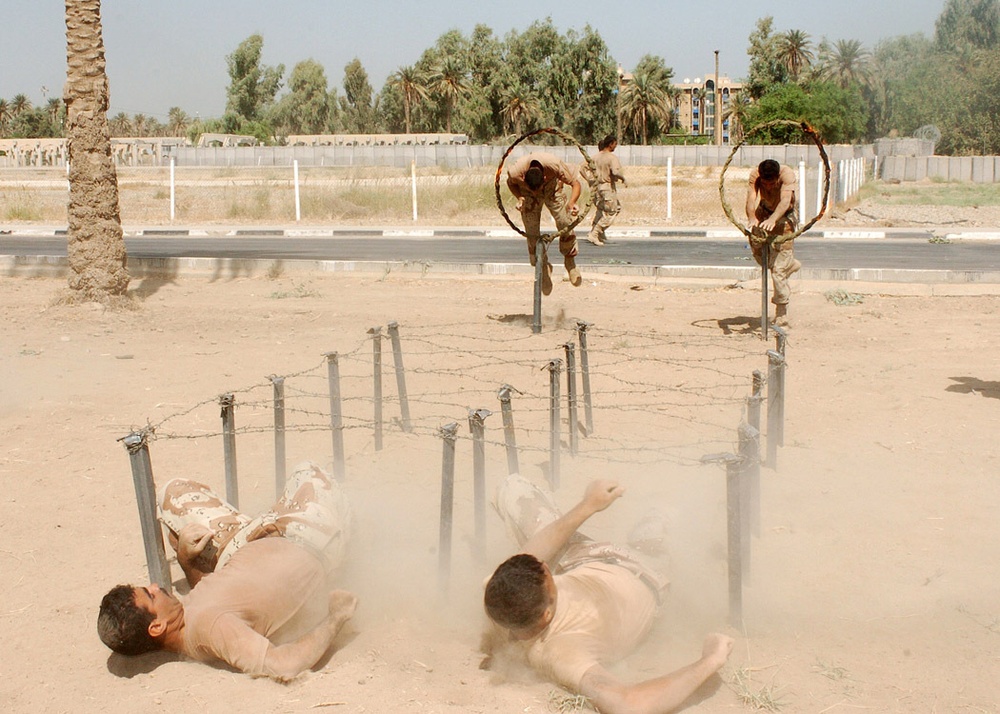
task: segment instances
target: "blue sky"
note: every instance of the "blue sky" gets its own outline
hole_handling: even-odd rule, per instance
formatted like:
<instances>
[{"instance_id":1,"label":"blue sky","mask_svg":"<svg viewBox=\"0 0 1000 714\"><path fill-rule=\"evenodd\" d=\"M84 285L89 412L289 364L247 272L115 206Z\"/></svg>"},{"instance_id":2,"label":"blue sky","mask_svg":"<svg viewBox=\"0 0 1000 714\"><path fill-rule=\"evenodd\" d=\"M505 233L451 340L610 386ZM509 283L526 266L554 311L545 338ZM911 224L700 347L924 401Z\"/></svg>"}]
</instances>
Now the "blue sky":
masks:
<instances>
[{"instance_id":1,"label":"blue sky","mask_svg":"<svg viewBox=\"0 0 1000 714\"><path fill-rule=\"evenodd\" d=\"M474 3L467 0L370 0L358 2L335 0L175 0L104 0L102 7L104 37L111 90L111 112L144 113L165 121L168 108L178 105L191 116L212 117L223 113L228 76L225 59L249 34L260 33L264 39L263 61L270 65L285 64L286 74L300 60L313 59L324 65L328 80L342 93L343 67L355 57L360 59L376 92L397 67L413 63L442 33L455 28L467 36L476 24L486 24L501 38L512 30L522 31L534 21L550 17L561 33L590 24L601 33L613 58L629 72L646 52L662 56L678 80L714 74L714 50L720 51L720 73L738 79L747 73L747 39L759 17L771 14L777 31L800 29L818 40L858 39L869 49L881 40L920 32L930 37L945 0L843 0L820 3L801 0L678 2L674 0L579 0L559 3L525 0ZM65 75L64 3L56 0L3 0L6 30L0 45L0 98L24 93L37 105L47 97L61 96Z\"/></svg>"}]
</instances>

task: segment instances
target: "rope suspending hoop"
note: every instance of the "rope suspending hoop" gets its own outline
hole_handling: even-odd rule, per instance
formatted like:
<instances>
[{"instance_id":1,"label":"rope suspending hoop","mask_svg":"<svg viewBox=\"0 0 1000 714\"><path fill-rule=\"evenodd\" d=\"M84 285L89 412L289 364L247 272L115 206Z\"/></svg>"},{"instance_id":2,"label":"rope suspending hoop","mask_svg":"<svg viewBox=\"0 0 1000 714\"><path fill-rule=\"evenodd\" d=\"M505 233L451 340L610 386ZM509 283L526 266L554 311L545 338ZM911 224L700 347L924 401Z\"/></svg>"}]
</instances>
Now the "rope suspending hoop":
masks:
<instances>
[{"instance_id":1,"label":"rope suspending hoop","mask_svg":"<svg viewBox=\"0 0 1000 714\"><path fill-rule=\"evenodd\" d=\"M727 170L737 153L752 136L767 129L779 126L796 127L812 140L816 146L824 166L823 194L820 209L812 219L802 225L793 233L775 237L772 242L778 243L797 238L811 228L825 213L829 196L831 167L828 157L818 132L805 121L791 120L773 120L756 126L749 130L740 142L734 146L721 171L719 182L720 197L723 209L729 221L743 233L750 240L758 242L762 239L754 234L740 221L734 217L732 209L726 199L725 186L725 176Z\"/></svg>"},{"instance_id":2,"label":"rope suspending hoop","mask_svg":"<svg viewBox=\"0 0 1000 714\"><path fill-rule=\"evenodd\" d=\"M592 159L581 145L571 136L554 127L549 127L534 130L524 134L508 147L502 156L495 174L495 196L498 209L509 226L522 236L527 237L527 233L513 222L505 210L500 190L501 176L506 161L515 148L523 142L537 135L544 134L550 134L560 138L569 144L575 145L583 157L590 171L591 176L595 175L595 167ZM547 243L557 238L561 238L569 234L584 218L592 206L594 193L592 182L588 181L591 190L582 208L579 209L576 219L553 235L542 234L541 239Z\"/></svg>"}]
</instances>

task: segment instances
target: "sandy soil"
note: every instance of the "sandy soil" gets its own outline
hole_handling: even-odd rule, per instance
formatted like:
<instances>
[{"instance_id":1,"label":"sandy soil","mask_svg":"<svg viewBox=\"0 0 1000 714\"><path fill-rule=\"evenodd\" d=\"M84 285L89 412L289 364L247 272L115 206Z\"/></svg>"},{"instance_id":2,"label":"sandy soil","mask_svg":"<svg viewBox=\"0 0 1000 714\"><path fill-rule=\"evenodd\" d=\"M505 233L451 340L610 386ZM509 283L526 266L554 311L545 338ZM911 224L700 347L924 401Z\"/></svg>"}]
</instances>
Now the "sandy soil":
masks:
<instances>
[{"instance_id":1,"label":"sandy soil","mask_svg":"<svg viewBox=\"0 0 1000 714\"><path fill-rule=\"evenodd\" d=\"M652 505L669 517L671 596L648 642L617 670L630 681L669 671L697 657L705 632L723 630L738 638L730 663L686 710L702 712L746 711L774 699L790 712L1000 712L1000 557L997 341L1000 297L881 296L875 286L856 304L837 304L823 296L828 287L795 282L788 355L785 443L774 467L762 469L760 525L739 629L727 624L725 473L718 465L698 465L700 456L732 450L753 370L767 370L766 343L752 329L759 299L754 285L687 287L590 279L576 291L563 281L546 302L543 333L531 335L528 279L495 280L300 275L276 278L141 280L132 284L139 306L132 313L53 305L61 279L3 280L0 490L0 701L12 712L523 712L572 711L559 689L518 672L500 676L479 670L480 582L512 548L490 513L484 553L475 537L469 409L487 408L486 476L490 491L506 471L497 387L512 384L522 473L542 481L550 471L548 421L549 361L563 355L578 318L587 321L595 432L560 454L558 500L570 505L593 476L612 476L628 486L627 496L592 522L591 533L619 541ZM189 475L224 489L217 394L236 393L241 507L252 513L274 498L269 375L285 375L289 409L288 460L331 461L323 352L339 353L346 415L347 489L358 512L358 533L341 584L362 597L356 621L323 668L283 685L165 656L112 657L95 635L96 608L105 590L119 582L143 582L146 570L128 458L118 439L147 422L158 427L149 451L157 480ZM414 431L403 433L388 341L383 356L386 425L382 450L373 444L371 326L399 322ZM460 425L456 453L456 512L450 582L440 586L438 538L442 444L436 429L452 420Z\"/></svg>"}]
</instances>

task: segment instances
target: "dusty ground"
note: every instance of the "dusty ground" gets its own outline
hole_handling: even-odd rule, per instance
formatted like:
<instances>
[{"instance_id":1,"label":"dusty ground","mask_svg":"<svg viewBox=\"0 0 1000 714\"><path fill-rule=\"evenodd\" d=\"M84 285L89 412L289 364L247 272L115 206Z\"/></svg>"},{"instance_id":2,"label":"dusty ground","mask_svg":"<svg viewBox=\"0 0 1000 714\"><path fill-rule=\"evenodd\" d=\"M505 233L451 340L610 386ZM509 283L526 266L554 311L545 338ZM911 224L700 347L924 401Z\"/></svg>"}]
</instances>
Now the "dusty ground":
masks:
<instances>
[{"instance_id":1,"label":"dusty ground","mask_svg":"<svg viewBox=\"0 0 1000 714\"><path fill-rule=\"evenodd\" d=\"M639 680L693 660L707 631L722 629L738 638L731 662L687 711L748 711L773 699L792 712L1000 712L1000 521L996 518L1000 387L996 357L1000 297L864 295L858 304L836 304L823 296L830 287L796 282L788 354L786 430L776 469L763 469L760 536L754 540L743 628L727 625L724 471L696 463L701 455L731 450L753 369L767 369L766 344L749 328L759 304L754 285L731 289L588 281L578 291L561 282L546 302L544 331L533 337L524 320L531 304L528 281L301 275L290 278L135 280L135 312L51 305L63 280L6 278L0 285L4 314L0 342L0 515L0 701L12 712L509 712L570 711L571 704L553 686L520 676L504 681L478 669L479 583L510 549L495 517L486 522L486 556L478 553L472 514L472 454L466 410L488 407L487 480L490 490L505 471L496 388L512 384L522 472L541 481L549 471L546 363L562 353L577 319L586 319L595 406L593 436L580 439L578 456L561 453L559 501L570 504L590 477L611 475L627 484L626 498L593 520L592 533L619 540L651 505L670 518L672 595L648 643L619 668L623 677ZM236 393L241 506L253 512L274 496L269 374L286 375L289 415L288 459L331 460L323 352L340 352L347 428L347 489L358 511L358 534L342 584L362 596L354 627L324 667L285 686L165 656L112 657L95 635L99 597L113 584L145 579L145 562L127 455L118 439L147 422L158 426L149 450L156 479L190 475L224 488L217 394ZM402 433L388 343L384 354L385 428L383 449L374 449L370 327L399 322L414 431ZM438 587L438 521L442 446L435 429L451 420L459 423L453 568L447 592Z\"/></svg>"}]
</instances>

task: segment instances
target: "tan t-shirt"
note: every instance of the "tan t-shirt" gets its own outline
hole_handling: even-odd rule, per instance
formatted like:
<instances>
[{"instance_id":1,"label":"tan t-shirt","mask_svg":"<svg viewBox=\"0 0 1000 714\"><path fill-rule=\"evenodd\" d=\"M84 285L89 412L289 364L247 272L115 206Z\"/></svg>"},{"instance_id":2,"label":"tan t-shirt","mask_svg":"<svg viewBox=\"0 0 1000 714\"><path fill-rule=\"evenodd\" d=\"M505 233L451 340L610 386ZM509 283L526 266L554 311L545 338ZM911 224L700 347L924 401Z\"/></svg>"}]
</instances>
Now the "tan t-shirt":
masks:
<instances>
[{"instance_id":1,"label":"tan t-shirt","mask_svg":"<svg viewBox=\"0 0 1000 714\"><path fill-rule=\"evenodd\" d=\"M616 182L625 180L620 161L614 153L609 151L598 151L592 158L595 166L598 185L610 184L611 188L615 188Z\"/></svg>"},{"instance_id":2,"label":"tan t-shirt","mask_svg":"<svg viewBox=\"0 0 1000 714\"><path fill-rule=\"evenodd\" d=\"M629 569L612 563L589 562L554 577L557 590L556 611L552 622L538 637L528 643L527 658L530 665L550 680L577 691L585 672L596 664L615 662L630 654L650 629L657 611L657 599L650 587Z\"/></svg>"},{"instance_id":3,"label":"tan t-shirt","mask_svg":"<svg viewBox=\"0 0 1000 714\"><path fill-rule=\"evenodd\" d=\"M522 157L513 164L508 171L508 178L516 184L522 193L533 193L528 187L524 180L525 175L529 168L532 161L538 161L542 166L544 178L543 186L556 178L569 186L579 179L576 168L569 166L554 155L546 152L533 152Z\"/></svg>"},{"instance_id":4,"label":"tan t-shirt","mask_svg":"<svg viewBox=\"0 0 1000 714\"><path fill-rule=\"evenodd\" d=\"M329 599L324 568L320 560L303 547L281 537L271 537L249 542L240 548L220 570L204 577L185 600L185 654L198 661L222 661L250 675L268 675L263 663L269 644L279 645L296 640L319 624L329 612Z\"/></svg>"}]
</instances>

